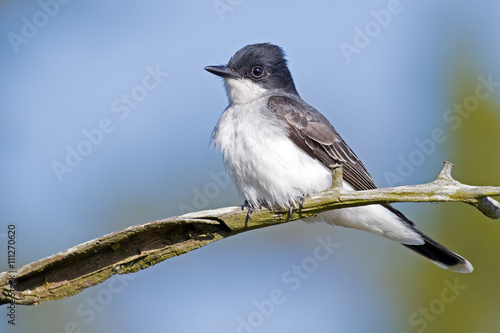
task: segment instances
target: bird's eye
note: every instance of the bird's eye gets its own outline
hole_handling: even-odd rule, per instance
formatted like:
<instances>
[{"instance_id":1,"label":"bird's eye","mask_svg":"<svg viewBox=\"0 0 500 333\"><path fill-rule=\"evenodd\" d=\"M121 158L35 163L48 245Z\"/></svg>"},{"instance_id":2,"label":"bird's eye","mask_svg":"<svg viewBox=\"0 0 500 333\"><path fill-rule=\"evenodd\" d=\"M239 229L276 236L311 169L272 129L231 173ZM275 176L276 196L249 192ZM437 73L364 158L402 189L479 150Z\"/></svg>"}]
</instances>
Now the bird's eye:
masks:
<instances>
[{"instance_id":1,"label":"bird's eye","mask_svg":"<svg viewBox=\"0 0 500 333\"><path fill-rule=\"evenodd\" d=\"M264 74L264 69L262 67L258 66L254 67L253 67L251 72L253 77L255 78L259 78L263 76Z\"/></svg>"}]
</instances>

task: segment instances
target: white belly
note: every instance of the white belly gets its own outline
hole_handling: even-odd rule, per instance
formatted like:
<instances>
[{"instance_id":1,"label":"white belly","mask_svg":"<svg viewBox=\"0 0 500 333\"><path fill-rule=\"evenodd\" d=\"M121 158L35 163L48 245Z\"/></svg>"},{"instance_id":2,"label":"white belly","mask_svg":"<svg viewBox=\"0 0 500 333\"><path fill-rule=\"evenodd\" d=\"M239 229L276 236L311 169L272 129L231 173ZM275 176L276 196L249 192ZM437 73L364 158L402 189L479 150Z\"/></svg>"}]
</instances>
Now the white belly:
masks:
<instances>
[{"instance_id":1,"label":"white belly","mask_svg":"<svg viewBox=\"0 0 500 333\"><path fill-rule=\"evenodd\" d=\"M237 104L230 107L223 113L214 131L212 139L213 144L222 151L227 168L239 190L248 202L256 206L263 202L270 208L276 205L286 208L292 206L300 199L322 191L331 185L331 171L320 162L312 158L297 147L288 137L283 123L270 112L258 112L265 109L263 104L268 99L261 99L243 105ZM394 214L380 205L366 206L333 210L319 214L315 217L306 219L308 221L320 219L330 224L367 231L407 244L422 244L423 241L419 235L409 228ZM351 186L344 182L344 188L353 190Z\"/></svg>"},{"instance_id":2,"label":"white belly","mask_svg":"<svg viewBox=\"0 0 500 333\"><path fill-rule=\"evenodd\" d=\"M271 207L275 205L287 207L293 204L305 196L311 195L327 188L331 185L331 172L318 161L313 159L297 147L288 137L284 125L270 113L262 113L255 110L261 110L259 103L265 103L266 99L243 105L233 105L224 112L214 132L213 143L222 151L226 165L238 188L248 202L257 205L260 201Z\"/></svg>"}]
</instances>

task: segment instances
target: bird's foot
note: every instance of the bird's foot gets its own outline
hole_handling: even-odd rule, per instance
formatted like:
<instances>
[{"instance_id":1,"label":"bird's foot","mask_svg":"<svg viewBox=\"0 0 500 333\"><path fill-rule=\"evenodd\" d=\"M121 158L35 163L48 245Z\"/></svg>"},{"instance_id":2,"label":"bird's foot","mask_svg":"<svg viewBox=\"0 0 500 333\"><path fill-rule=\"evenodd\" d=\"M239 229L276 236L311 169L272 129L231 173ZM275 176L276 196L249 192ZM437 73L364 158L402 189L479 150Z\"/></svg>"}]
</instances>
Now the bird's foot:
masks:
<instances>
[{"instance_id":1,"label":"bird's foot","mask_svg":"<svg viewBox=\"0 0 500 333\"><path fill-rule=\"evenodd\" d=\"M303 209L303 203L305 198L304 197L300 197L298 201L298 212L299 211ZM294 210L297 206L297 204L295 203L294 203L290 205L289 210L289 215L291 219Z\"/></svg>"},{"instance_id":2,"label":"bird's foot","mask_svg":"<svg viewBox=\"0 0 500 333\"><path fill-rule=\"evenodd\" d=\"M299 208L299 210L302 210L303 208L303 204L305 199L306 198L302 197L298 200Z\"/></svg>"},{"instance_id":3,"label":"bird's foot","mask_svg":"<svg viewBox=\"0 0 500 333\"><path fill-rule=\"evenodd\" d=\"M247 213L245 221L245 228L247 225L249 220L250 222L251 220L251 215L255 208L256 207L252 204L247 201L249 200L245 200L242 206L241 205L241 210L247 209ZM258 208L261 209L262 205L259 201L259 205Z\"/></svg>"}]
</instances>

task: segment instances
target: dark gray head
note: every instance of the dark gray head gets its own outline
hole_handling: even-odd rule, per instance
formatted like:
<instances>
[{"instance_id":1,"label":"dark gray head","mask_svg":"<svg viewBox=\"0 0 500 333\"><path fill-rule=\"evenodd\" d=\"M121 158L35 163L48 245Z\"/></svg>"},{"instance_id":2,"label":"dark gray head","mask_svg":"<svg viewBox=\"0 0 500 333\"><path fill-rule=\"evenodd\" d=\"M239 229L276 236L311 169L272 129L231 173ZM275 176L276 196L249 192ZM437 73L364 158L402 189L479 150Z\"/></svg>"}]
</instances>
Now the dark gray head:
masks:
<instances>
[{"instance_id":1,"label":"dark gray head","mask_svg":"<svg viewBox=\"0 0 500 333\"><path fill-rule=\"evenodd\" d=\"M228 79L242 80L246 81L248 80L256 84L263 89L268 90L280 89L286 92L298 95L290 72L287 66L287 62L284 58L284 51L278 46L267 43L259 43L245 46L234 54L227 66L208 66L204 69L226 79L226 87Z\"/></svg>"}]
</instances>

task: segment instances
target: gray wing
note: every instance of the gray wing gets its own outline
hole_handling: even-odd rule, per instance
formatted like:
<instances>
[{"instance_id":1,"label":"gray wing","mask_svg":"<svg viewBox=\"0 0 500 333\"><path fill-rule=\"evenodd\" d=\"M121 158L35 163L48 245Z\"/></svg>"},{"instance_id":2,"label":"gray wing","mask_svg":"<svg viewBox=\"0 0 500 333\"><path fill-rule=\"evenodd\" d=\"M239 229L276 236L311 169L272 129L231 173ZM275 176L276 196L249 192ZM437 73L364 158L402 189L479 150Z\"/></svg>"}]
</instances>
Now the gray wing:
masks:
<instances>
[{"instance_id":1,"label":"gray wing","mask_svg":"<svg viewBox=\"0 0 500 333\"><path fill-rule=\"evenodd\" d=\"M360 160L344 141L334 128L329 122L321 113L298 98L294 98L285 96L271 96L268 101L268 109L280 119L287 123L289 127L289 138L301 149L313 158L319 160L327 167L332 164L341 164L343 168L343 178L356 190L365 190L378 188Z\"/></svg>"},{"instance_id":2,"label":"gray wing","mask_svg":"<svg viewBox=\"0 0 500 333\"><path fill-rule=\"evenodd\" d=\"M268 99L268 109L289 125L289 137L295 144L312 157L319 160L326 166L336 163L342 164L344 179L356 190L376 189L376 185L364 166L355 154L347 145L333 127L323 115L297 97L273 96ZM383 206L395 214L413 230L419 234L425 242L423 245L404 245L419 254L433 261L459 272L472 272L472 266L464 258L441 245L418 230L413 223L400 212L388 204Z\"/></svg>"}]
</instances>

